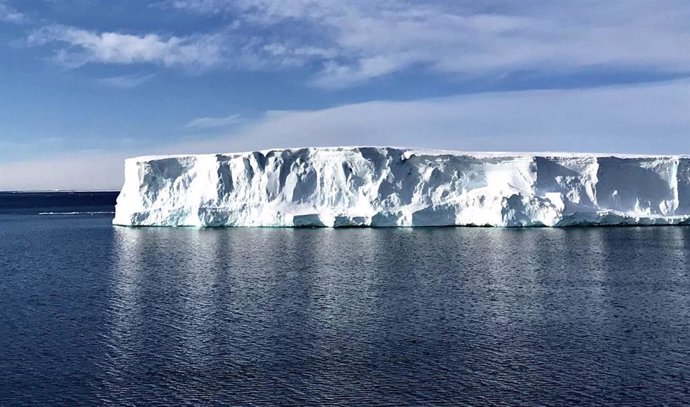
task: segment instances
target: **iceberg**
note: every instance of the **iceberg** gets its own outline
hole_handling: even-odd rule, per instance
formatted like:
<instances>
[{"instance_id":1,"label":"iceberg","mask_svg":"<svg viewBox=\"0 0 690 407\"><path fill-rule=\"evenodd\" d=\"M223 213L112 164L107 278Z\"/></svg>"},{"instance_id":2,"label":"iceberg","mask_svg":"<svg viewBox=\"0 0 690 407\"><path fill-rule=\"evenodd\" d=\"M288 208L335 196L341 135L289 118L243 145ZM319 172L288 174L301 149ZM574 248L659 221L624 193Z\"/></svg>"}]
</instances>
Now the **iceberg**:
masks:
<instances>
[{"instance_id":1,"label":"iceberg","mask_svg":"<svg viewBox=\"0 0 690 407\"><path fill-rule=\"evenodd\" d=\"M118 198L113 224L126 226L269 227L393 227L438 226L559 227L585 225L667 225L690 224L690 157L553 153L485 153L382 147L332 147L264 150L244 153L137 157L126 160L124 185Z\"/></svg>"}]
</instances>

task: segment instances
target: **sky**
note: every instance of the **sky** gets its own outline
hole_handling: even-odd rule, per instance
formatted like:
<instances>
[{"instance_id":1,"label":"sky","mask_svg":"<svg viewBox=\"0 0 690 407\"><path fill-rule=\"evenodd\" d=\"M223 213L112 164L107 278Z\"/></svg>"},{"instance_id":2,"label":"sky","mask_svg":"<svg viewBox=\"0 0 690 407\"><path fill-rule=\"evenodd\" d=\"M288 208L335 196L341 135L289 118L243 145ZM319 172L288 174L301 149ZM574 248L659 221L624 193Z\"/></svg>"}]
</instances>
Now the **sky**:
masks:
<instances>
[{"instance_id":1,"label":"sky","mask_svg":"<svg viewBox=\"0 0 690 407\"><path fill-rule=\"evenodd\" d=\"M655 154L690 154L690 2L686 0L378 0L0 0L0 190L117 190L122 184L124 158L139 155L185 153L216 153L290 147L349 145L386 145L478 151L560 151Z\"/></svg>"}]
</instances>

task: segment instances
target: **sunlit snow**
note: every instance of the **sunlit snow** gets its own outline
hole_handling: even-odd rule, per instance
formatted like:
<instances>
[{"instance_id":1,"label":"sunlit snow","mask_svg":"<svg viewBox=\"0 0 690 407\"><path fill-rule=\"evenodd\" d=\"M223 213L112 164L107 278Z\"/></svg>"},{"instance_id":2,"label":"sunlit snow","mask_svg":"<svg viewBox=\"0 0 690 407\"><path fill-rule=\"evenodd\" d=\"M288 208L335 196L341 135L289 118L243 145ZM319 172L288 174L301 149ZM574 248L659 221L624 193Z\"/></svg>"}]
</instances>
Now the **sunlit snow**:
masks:
<instances>
[{"instance_id":1,"label":"sunlit snow","mask_svg":"<svg viewBox=\"0 0 690 407\"><path fill-rule=\"evenodd\" d=\"M318 226L333 227L370 226L374 227L470 225L485 226L560 226L602 224L686 224L690 218L690 157L544 153L476 153L381 147L342 147L338 148L307 148L211 155L141 157L128 159L125 164L125 182L117 203L114 224L136 226L254 226L271 227Z\"/></svg>"}]
</instances>

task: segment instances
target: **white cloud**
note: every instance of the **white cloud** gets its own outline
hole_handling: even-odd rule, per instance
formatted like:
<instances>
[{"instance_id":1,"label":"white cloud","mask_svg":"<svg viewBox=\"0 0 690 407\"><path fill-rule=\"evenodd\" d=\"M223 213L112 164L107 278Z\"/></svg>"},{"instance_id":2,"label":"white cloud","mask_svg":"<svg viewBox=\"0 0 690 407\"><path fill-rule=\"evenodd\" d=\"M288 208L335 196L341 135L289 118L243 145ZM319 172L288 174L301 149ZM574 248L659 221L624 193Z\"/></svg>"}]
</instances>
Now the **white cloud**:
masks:
<instances>
[{"instance_id":1,"label":"white cloud","mask_svg":"<svg viewBox=\"0 0 690 407\"><path fill-rule=\"evenodd\" d=\"M416 67L430 72L465 78L489 75L493 77L518 72L563 73L592 70L607 72L648 72L666 74L690 73L690 53L686 51L690 38L690 3L686 0L572 0L565 2L530 1L508 2L496 0L473 1L355 0L170 0L162 3L163 7L206 15L222 15L229 20L225 27L208 32L189 35L136 34L120 32L99 32L58 25L38 29L28 38L31 44L51 44L56 47L55 59L68 66L78 66L89 63L127 64L145 63L201 69L222 68L249 70L305 67L314 72L313 83L322 87L335 88L349 86Z\"/></svg>"},{"instance_id":2,"label":"white cloud","mask_svg":"<svg viewBox=\"0 0 690 407\"><path fill-rule=\"evenodd\" d=\"M480 150L548 151L552 150L690 154L690 116L686 113L690 104L690 80L649 84L600 88L488 93L418 101L374 101L311 111L288 111L268 112L264 119L243 128L225 142L230 151L264 148L319 145L403 145L407 146Z\"/></svg>"},{"instance_id":3,"label":"white cloud","mask_svg":"<svg viewBox=\"0 0 690 407\"><path fill-rule=\"evenodd\" d=\"M270 68L299 67L311 61L337 56L334 50L307 45L296 45L281 39L272 40L258 36L250 36L235 31L231 25L226 29L211 33L178 36L149 33L138 35L129 33L91 31L65 25L51 25L36 29L27 38L27 44L34 46L50 46L54 48L54 60L65 67L74 68L90 63L127 65L132 64L155 64L167 67L180 67L190 70L203 71L216 68L226 68L248 70L258 70Z\"/></svg>"},{"instance_id":4,"label":"white cloud","mask_svg":"<svg viewBox=\"0 0 690 407\"><path fill-rule=\"evenodd\" d=\"M189 122L186 126L188 128L204 129L217 128L227 127L242 123L245 121L239 114L233 114L228 116L222 117L204 117L195 119Z\"/></svg>"},{"instance_id":5,"label":"white cloud","mask_svg":"<svg viewBox=\"0 0 690 407\"><path fill-rule=\"evenodd\" d=\"M517 2L490 0L479 2L455 1L429 1L423 2L388 0L381 1L299 0L287 2L280 0L172 0L166 4L171 7L206 14L228 14L241 21L244 25L271 32L276 31L291 44L285 49L317 48L329 51L313 55L310 60L322 63L325 67L315 80L319 86L341 87L400 71L413 66L420 66L435 72L467 76L523 71L568 71L582 69L600 69L649 70L667 73L690 72L690 53L686 52L690 37L690 4L685 0L576 0L565 2L548 2L528 0ZM284 30L285 25L300 28Z\"/></svg>"},{"instance_id":6,"label":"white cloud","mask_svg":"<svg viewBox=\"0 0 690 407\"><path fill-rule=\"evenodd\" d=\"M0 22L19 23L25 20L25 15L17 10L6 4L6 1L0 0Z\"/></svg>"},{"instance_id":7,"label":"white cloud","mask_svg":"<svg viewBox=\"0 0 690 407\"><path fill-rule=\"evenodd\" d=\"M233 134L223 137L144 149L131 149L110 153L57 156L41 160L0 164L0 190L15 189L99 189L118 188L122 181L122 161L126 156L181 153L214 153L284 147L350 145L387 145L457 149L464 150L621 152L628 153L689 154L690 117L687 113L690 106L690 79L640 85L585 89L503 92L401 102L375 101L308 111L269 111L260 119L243 126Z\"/></svg>"},{"instance_id":8,"label":"white cloud","mask_svg":"<svg viewBox=\"0 0 690 407\"><path fill-rule=\"evenodd\" d=\"M155 34L136 35L113 32L94 32L66 26L52 25L34 31L28 38L29 45L42 45L56 43L66 44L67 48L59 48L55 56L57 61L68 66L78 66L93 62L118 64L153 63L168 66L179 66L207 68L219 65L225 60L223 53L222 39L221 35L195 35L183 37L171 36L162 36Z\"/></svg>"}]
</instances>

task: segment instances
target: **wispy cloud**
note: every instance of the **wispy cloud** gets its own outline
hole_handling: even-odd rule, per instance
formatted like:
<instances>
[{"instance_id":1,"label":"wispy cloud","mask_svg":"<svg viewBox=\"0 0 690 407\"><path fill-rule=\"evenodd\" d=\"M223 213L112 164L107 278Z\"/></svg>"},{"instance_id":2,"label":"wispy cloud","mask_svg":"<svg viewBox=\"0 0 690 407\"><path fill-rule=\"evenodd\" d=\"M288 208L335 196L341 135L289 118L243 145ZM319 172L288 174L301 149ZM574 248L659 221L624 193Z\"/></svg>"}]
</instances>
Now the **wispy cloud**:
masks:
<instances>
[{"instance_id":1,"label":"wispy cloud","mask_svg":"<svg viewBox=\"0 0 690 407\"><path fill-rule=\"evenodd\" d=\"M631 86L621 86L587 89L502 92L409 101L375 101L314 110L268 112L259 119L248 123L227 136L145 148L130 147L109 153L57 155L41 160L0 164L0 189L91 189L118 188L122 183L123 159L127 156L151 154L215 153L285 147L349 145L389 145L487 151L550 151L557 150L574 151L664 154L690 154L687 137L690 132L690 116L686 113L690 102L690 79Z\"/></svg>"},{"instance_id":2,"label":"wispy cloud","mask_svg":"<svg viewBox=\"0 0 690 407\"><path fill-rule=\"evenodd\" d=\"M690 4L685 0L575 0L560 2L528 0L517 2L489 0L479 2L435 0L420 2L412 0L350 0L169 0L158 4L166 13L169 9L202 15L222 15L230 22L211 31L184 35L167 35L156 33L99 32L58 25L36 30L29 38L31 44L51 44L55 49L55 58L67 66L78 66L89 63L122 64L156 64L168 67L251 70L305 68L311 72L313 85L329 88L345 87L412 69L456 77L497 76L516 72L565 73L578 71L631 72L649 72L672 75L690 73L690 53L686 52L690 37Z\"/></svg>"},{"instance_id":3,"label":"wispy cloud","mask_svg":"<svg viewBox=\"0 0 690 407\"><path fill-rule=\"evenodd\" d=\"M493 151L570 151L690 154L687 136L690 132L690 116L686 113L690 102L690 79L665 82L583 89L500 92L408 101L372 101L316 110L267 112L263 119L245 126L223 141L210 146L204 151L237 151L276 147L354 145L389 145ZM194 151L194 145L189 145L186 151Z\"/></svg>"},{"instance_id":4,"label":"wispy cloud","mask_svg":"<svg viewBox=\"0 0 690 407\"><path fill-rule=\"evenodd\" d=\"M384 0L378 1L303 0L288 2L277 0L173 0L165 3L170 7L203 14L227 14L238 17L245 25L271 30L281 30L282 38L287 38L294 49L308 46L329 50L329 54L315 54L312 59L325 67L315 79L316 84L328 87L341 87L397 72L412 67L422 67L435 72L468 76L520 71L565 71L585 69L653 70L663 72L690 72L690 54L684 51L690 41L690 4L684 0L615 0L611 1L577 0L566 2L523 1L519 2L486 1L478 2L431 1L425 2ZM282 27L300 24L300 30L286 30Z\"/></svg>"},{"instance_id":5,"label":"wispy cloud","mask_svg":"<svg viewBox=\"0 0 690 407\"><path fill-rule=\"evenodd\" d=\"M140 74L123 75L101 78L98 79L98 82L106 86L123 89L129 89L134 88L143 84L153 79L155 75L151 74L138 73Z\"/></svg>"},{"instance_id":6,"label":"wispy cloud","mask_svg":"<svg viewBox=\"0 0 690 407\"><path fill-rule=\"evenodd\" d=\"M0 0L0 22L19 23L25 20L25 15L19 11L8 5L4 0Z\"/></svg>"},{"instance_id":7,"label":"wispy cloud","mask_svg":"<svg viewBox=\"0 0 690 407\"><path fill-rule=\"evenodd\" d=\"M98 32L60 25L52 25L35 30L28 38L28 43L32 45L43 45L55 43L66 45L56 50L55 60L65 65L73 67L91 63L133 64L150 63L166 66L178 66L208 68L221 64L225 59L222 46L223 38L218 35L195 35L182 37L151 34L138 35L113 32Z\"/></svg>"},{"instance_id":8,"label":"wispy cloud","mask_svg":"<svg viewBox=\"0 0 690 407\"><path fill-rule=\"evenodd\" d=\"M185 127L189 128L202 129L220 128L227 127L239 124L246 121L239 114L233 114L228 116L222 117L204 117L195 119L189 122Z\"/></svg>"}]
</instances>

